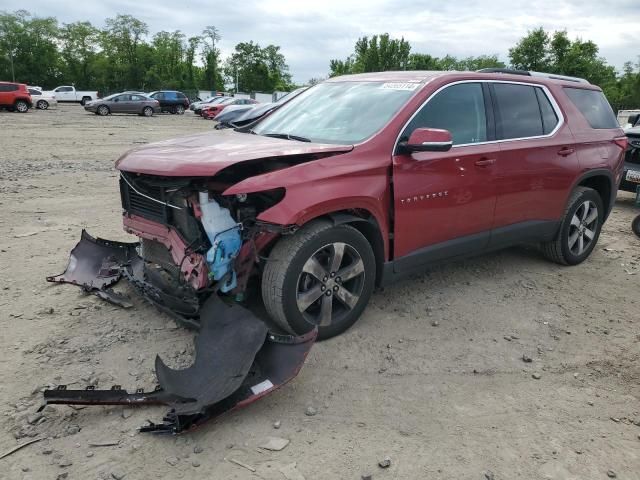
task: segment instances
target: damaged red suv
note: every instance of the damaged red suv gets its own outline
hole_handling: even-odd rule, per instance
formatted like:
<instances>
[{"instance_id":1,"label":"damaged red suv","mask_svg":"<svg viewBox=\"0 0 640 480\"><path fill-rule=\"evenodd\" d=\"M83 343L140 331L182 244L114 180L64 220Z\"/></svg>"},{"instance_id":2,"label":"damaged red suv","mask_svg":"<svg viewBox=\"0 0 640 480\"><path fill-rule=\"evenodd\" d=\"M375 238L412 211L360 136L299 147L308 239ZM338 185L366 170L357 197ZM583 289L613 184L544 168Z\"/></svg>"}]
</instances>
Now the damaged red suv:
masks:
<instances>
[{"instance_id":1,"label":"damaged red suv","mask_svg":"<svg viewBox=\"0 0 640 480\"><path fill-rule=\"evenodd\" d=\"M160 360L156 367L161 390L145 398L146 402L159 401L156 395L168 395L176 413L168 428L174 432L267 393L296 374L314 338L333 337L350 327L362 314L375 288L436 263L533 241L548 259L564 265L577 265L590 255L614 203L623 168L626 139L602 91L584 80L523 71L448 72L404 71L334 77L305 91L282 107L249 127L216 131L151 144L129 151L118 160L124 229L139 238L138 243L125 244L93 238L84 232L64 273L49 280L76 283L117 304L125 301L109 287L124 276L145 298L186 325L200 328L195 365L182 372L171 371ZM142 401L133 394L86 392L49 393L48 401L98 403ZM252 312L237 305L261 298L269 318L249 322ZM278 341L282 332L294 335Z\"/></svg>"},{"instance_id":2,"label":"damaged red suv","mask_svg":"<svg viewBox=\"0 0 640 480\"><path fill-rule=\"evenodd\" d=\"M257 280L270 318L288 332L303 333L318 325L321 339L336 335L352 325L363 311L375 287L436 262L529 242L540 243L544 255L556 262L572 266L588 258L614 202L622 168L626 140L601 89L580 79L516 71L509 73L391 72L335 77L308 90L249 129L209 132L143 146L127 153L119 159L124 230L139 237L143 276L134 280L149 298L189 322L196 322L203 299L213 292L242 300L252 277Z\"/></svg>"}]
</instances>

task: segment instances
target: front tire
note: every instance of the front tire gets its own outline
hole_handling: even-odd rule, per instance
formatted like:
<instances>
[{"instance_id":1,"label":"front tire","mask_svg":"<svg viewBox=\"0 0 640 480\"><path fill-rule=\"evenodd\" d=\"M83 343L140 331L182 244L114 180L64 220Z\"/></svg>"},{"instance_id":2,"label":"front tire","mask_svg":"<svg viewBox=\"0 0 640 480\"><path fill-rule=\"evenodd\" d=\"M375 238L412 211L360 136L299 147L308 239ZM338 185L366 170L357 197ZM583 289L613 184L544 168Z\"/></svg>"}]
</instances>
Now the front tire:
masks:
<instances>
[{"instance_id":1,"label":"front tire","mask_svg":"<svg viewBox=\"0 0 640 480\"><path fill-rule=\"evenodd\" d=\"M554 240L542 244L542 250L545 256L552 261L564 265L576 265L586 260L593 250L599 237L604 218L604 210L601 198L595 190L585 187L578 187L571 194L559 231Z\"/></svg>"},{"instance_id":2,"label":"front tire","mask_svg":"<svg viewBox=\"0 0 640 480\"><path fill-rule=\"evenodd\" d=\"M109 115L110 111L108 107L106 105L102 105L98 107L97 112L100 116L105 116Z\"/></svg>"},{"instance_id":3,"label":"front tire","mask_svg":"<svg viewBox=\"0 0 640 480\"><path fill-rule=\"evenodd\" d=\"M44 100L39 100L36 105L37 108L43 110L47 110L49 106L48 102Z\"/></svg>"},{"instance_id":4,"label":"front tire","mask_svg":"<svg viewBox=\"0 0 640 480\"><path fill-rule=\"evenodd\" d=\"M280 239L271 252L263 273L262 282L262 296L268 314L280 327L293 334L303 334L318 326L318 339L326 339L342 333L354 324L363 312L372 294L375 282L376 262L371 246L365 237L356 229L348 225L333 226L330 221L314 221L300 229L296 234Z\"/></svg>"}]
</instances>

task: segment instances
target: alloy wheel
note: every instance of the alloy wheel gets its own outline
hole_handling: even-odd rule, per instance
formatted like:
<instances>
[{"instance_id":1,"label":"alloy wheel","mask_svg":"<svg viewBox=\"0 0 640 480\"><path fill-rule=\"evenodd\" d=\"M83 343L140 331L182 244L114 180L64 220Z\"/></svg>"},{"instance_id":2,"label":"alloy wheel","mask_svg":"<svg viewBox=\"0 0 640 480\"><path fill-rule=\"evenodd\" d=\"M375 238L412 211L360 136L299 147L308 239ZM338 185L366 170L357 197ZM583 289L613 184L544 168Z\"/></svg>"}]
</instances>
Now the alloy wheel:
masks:
<instances>
[{"instance_id":1,"label":"alloy wheel","mask_svg":"<svg viewBox=\"0 0 640 480\"><path fill-rule=\"evenodd\" d=\"M39 100L37 103L37 108L43 110L44 110L48 109L49 103L44 100Z\"/></svg>"},{"instance_id":2,"label":"alloy wheel","mask_svg":"<svg viewBox=\"0 0 640 480\"><path fill-rule=\"evenodd\" d=\"M569 227L568 244L569 249L573 255L580 256L589 248L596 234L599 220L598 209L594 202L590 200L586 200L576 209L573 216Z\"/></svg>"},{"instance_id":3,"label":"alloy wheel","mask_svg":"<svg viewBox=\"0 0 640 480\"><path fill-rule=\"evenodd\" d=\"M356 306L361 295L365 284L365 265L360 255L355 248L348 244L340 242L336 242L324 246L316 251L306 262L298 279L297 288L297 306L306 321L314 325L327 326L338 321L345 316Z\"/></svg>"},{"instance_id":4,"label":"alloy wheel","mask_svg":"<svg viewBox=\"0 0 640 480\"><path fill-rule=\"evenodd\" d=\"M16 108L18 112L23 113L27 112L28 108L28 105L24 102L21 101L16 103Z\"/></svg>"}]
</instances>

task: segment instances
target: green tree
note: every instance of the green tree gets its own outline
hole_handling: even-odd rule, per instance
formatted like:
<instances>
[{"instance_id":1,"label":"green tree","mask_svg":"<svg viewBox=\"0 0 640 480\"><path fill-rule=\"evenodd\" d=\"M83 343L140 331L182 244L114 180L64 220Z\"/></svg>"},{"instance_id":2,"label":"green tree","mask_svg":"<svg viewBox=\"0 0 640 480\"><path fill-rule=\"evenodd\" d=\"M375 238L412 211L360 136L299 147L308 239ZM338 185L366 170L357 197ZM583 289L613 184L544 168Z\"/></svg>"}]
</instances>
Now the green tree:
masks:
<instances>
[{"instance_id":1,"label":"green tree","mask_svg":"<svg viewBox=\"0 0 640 480\"><path fill-rule=\"evenodd\" d=\"M100 35L99 30L93 26L90 22L77 22L69 24L65 24L60 30L59 38L61 46L60 54L63 61L62 70L65 83L66 82L75 84L82 88L88 88L97 81L96 68L96 60Z\"/></svg>"},{"instance_id":2,"label":"green tree","mask_svg":"<svg viewBox=\"0 0 640 480\"><path fill-rule=\"evenodd\" d=\"M112 69L109 81L109 86L116 89L139 88L144 85L144 79L150 57L148 47L145 42L145 36L149 33L147 24L132 16L119 14L114 18L108 18L105 22L106 27L101 36L101 47L109 61Z\"/></svg>"},{"instance_id":3,"label":"green tree","mask_svg":"<svg viewBox=\"0 0 640 480\"><path fill-rule=\"evenodd\" d=\"M248 92L272 92L276 90L288 90L292 87L289 69L284 56L280 52L280 47L273 45L261 48L259 44L250 41L237 44L234 52L225 63L224 71L228 84L234 85L235 91Z\"/></svg>"},{"instance_id":4,"label":"green tree","mask_svg":"<svg viewBox=\"0 0 640 480\"><path fill-rule=\"evenodd\" d=\"M61 75L59 68L59 53L57 48L58 28L57 20L52 17L41 18L32 16L26 11L20 10L13 13L0 13L0 77L38 85L46 85L57 80Z\"/></svg>"},{"instance_id":5,"label":"green tree","mask_svg":"<svg viewBox=\"0 0 640 480\"><path fill-rule=\"evenodd\" d=\"M370 38L365 36L357 40L354 47L354 53L344 61L340 60L330 60L330 76L357 73L396 70L406 70L409 64L409 60L411 47L409 43L403 39L391 39L389 34L385 33L380 35L375 35Z\"/></svg>"},{"instance_id":6,"label":"green tree","mask_svg":"<svg viewBox=\"0 0 640 480\"><path fill-rule=\"evenodd\" d=\"M207 26L202 33L202 42L203 46L202 59L204 64L203 77L203 87L209 90L224 90L224 83L221 72L220 65L220 51L215 45L221 38L218 29L214 26Z\"/></svg>"},{"instance_id":7,"label":"green tree","mask_svg":"<svg viewBox=\"0 0 640 480\"><path fill-rule=\"evenodd\" d=\"M513 48L509 49L509 57L513 68L517 69L538 71L542 72L549 71L552 61L549 57L549 48L550 38L546 31L541 27L530 32L516 44Z\"/></svg>"}]
</instances>

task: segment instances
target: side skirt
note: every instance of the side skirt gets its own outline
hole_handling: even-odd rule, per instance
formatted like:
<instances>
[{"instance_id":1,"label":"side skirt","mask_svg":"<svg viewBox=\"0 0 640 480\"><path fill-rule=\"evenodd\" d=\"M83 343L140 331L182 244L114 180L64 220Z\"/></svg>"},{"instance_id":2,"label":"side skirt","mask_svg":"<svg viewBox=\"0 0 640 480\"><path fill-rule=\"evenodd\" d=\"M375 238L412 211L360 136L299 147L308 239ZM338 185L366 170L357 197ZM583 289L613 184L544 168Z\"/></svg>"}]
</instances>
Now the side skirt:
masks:
<instances>
[{"instance_id":1,"label":"side skirt","mask_svg":"<svg viewBox=\"0 0 640 480\"><path fill-rule=\"evenodd\" d=\"M429 267L440 264L446 261L462 259L526 243L539 242L552 240L557 234L561 221L527 221L495 229L490 231L478 233L428 246L392 261L384 263L380 286L384 287L407 276L424 271Z\"/></svg>"}]
</instances>

